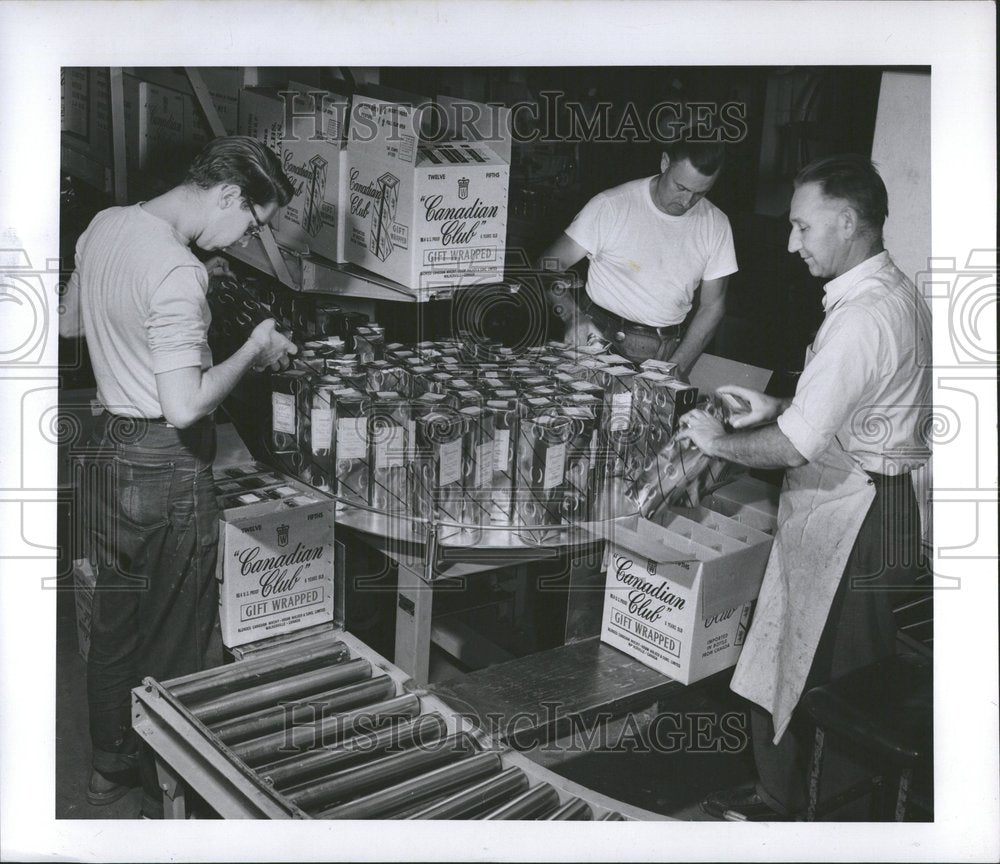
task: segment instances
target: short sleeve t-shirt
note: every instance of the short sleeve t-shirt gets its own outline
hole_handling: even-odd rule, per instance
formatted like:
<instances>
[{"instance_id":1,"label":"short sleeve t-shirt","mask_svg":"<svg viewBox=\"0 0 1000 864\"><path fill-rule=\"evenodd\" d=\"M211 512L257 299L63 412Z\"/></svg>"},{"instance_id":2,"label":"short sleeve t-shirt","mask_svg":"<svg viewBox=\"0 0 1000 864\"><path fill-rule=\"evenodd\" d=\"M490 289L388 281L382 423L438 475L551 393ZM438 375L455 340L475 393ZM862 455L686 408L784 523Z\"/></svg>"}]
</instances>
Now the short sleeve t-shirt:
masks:
<instances>
[{"instance_id":1,"label":"short sleeve t-shirt","mask_svg":"<svg viewBox=\"0 0 1000 864\"><path fill-rule=\"evenodd\" d=\"M651 178L642 178L600 193L587 204L566 230L567 235L586 250L590 261L587 282L587 293L593 301L614 314L652 326L667 326L681 323L691 309L695 292L702 281L717 279L737 272L737 265L730 223L725 214L704 198L683 216L671 216L655 207L650 190Z\"/></svg>"},{"instance_id":2,"label":"short sleeve t-shirt","mask_svg":"<svg viewBox=\"0 0 1000 864\"><path fill-rule=\"evenodd\" d=\"M206 269L170 224L135 205L105 209L96 216L77 242L76 267L84 332L97 383L98 399L111 413L154 418L162 415L154 375L191 366L207 369L213 364L206 336L211 319L207 298L208 278Z\"/></svg>"}]
</instances>

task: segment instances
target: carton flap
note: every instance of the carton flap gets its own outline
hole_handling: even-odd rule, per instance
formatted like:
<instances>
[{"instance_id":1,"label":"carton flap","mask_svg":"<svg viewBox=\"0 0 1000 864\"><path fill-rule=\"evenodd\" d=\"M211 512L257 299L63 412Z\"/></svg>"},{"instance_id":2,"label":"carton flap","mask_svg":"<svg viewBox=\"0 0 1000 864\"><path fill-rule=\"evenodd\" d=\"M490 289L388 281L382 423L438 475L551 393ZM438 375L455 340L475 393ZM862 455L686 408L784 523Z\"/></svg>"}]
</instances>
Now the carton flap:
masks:
<instances>
[{"instance_id":1,"label":"carton flap","mask_svg":"<svg viewBox=\"0 0 1000 864\"><path fill-rule=\"evenodd\" d=\"M585 527L593 534L659 564L688 564L695 560L691 554L668 545L666 532L661 529L662 537L652 530L659 527L637 516L627 516L617 519L590 523Z\"/></svg>"},{"instance_id":2,"label":"carton flap","mask_svg":"<svg viewBox=\"0 0 1000 864\"><path fill-rule=\"evenodd\" d=\"M735 384L764 392L773 371L713 355L703 353L698 359L689 376L692 385L696 386L700 393L712 393L720 386L727 384Z\"/></svg>"},{"instance_id":3,"label":"carton flap","mask_svg":"<svg viewBox=\"0 0 1000 864\"><path fill-rule=\"evenodd\" d=\"M701 582L701 606L704 617L711 617L743 604L756 597L759 591L770 550L770 544L764 543L723 557L715 562L712 568L713 572L705 574Z\"/></svg>"},{"instance_id":4,"label":"carton flap","mask_svg":"<svg viewBox=\"0 0 1000 864\"><path fill-rule=\"evenodd\" d=\"M493 152L507 163L511 162L511 150L510 109L499 105L488 105L461 98L439 95L436 100L446 121L446 130L461 139L480 142L488 145Z\"/></svg>"},{"instance_id":5,"label":"carton flap","mask_svg":"<svg viewBox=\"0 0 1000 864\"><path fill-rule=\"evenodd\" d=\"M219 423L217 427L217 451L213 466L216 471L223 468L250 463L255 461L239 435L234 424L230 423Z\"/></svg>"}]
</instances>

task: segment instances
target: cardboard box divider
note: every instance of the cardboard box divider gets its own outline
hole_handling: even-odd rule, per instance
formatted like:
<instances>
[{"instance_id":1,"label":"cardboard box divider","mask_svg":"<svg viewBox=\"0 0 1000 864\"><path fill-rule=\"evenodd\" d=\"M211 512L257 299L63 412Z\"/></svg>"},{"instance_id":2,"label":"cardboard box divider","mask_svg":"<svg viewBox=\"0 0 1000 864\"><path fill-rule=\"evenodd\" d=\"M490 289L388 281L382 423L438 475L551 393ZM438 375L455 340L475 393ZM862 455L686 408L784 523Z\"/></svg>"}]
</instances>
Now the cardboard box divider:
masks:
<instances>
[{"instance_id":1,"label":"cardboard box divider","mask_svg":"<svg viewBox=\"0 0 1000 864\"><path fill-rule=\"evenodd\" d=\"M591 531L609 542L607 578L601 640L686 685L735 664L742 646L771 547L771 535L742 520L747 511L754 514L751 520L762 527L770 519L770 534L774 532L775 516L765 511L774 508L778 490L748 478L741 478L723 489L717 500L733 504L721 513L712 510L717 504L709 498L698 508L676 509L666 514L660 525L634 515L591 524ZM752 505L730 501L726 495L751 501Z\"/></svg>"}]
</instances>

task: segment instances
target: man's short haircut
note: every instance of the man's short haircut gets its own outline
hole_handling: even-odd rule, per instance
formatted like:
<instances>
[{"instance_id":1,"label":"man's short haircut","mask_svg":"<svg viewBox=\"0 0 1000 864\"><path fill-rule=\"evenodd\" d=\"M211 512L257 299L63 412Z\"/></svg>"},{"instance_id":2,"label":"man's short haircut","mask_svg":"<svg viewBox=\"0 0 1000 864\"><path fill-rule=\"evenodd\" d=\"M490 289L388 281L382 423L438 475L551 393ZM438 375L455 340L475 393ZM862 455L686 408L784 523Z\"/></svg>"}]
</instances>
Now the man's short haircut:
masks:
<instances>
[{"instance_id":1,"label":"man's short haircut","mask_svg":"<svg viewBox=\"0 0 1000 864\"><path fill-rule=\"evenodd\" d=\"M685 129L675 138L667 142L663 148L672 163L686 160L703 175L710 177L720 171L724 163L725 155L725 144L720 140L705 140L718 137L713 135L697 138L689 130Z\"/></svg>"},{"instance_id":2,"label":"man's short haircut","mask_svg":"<svg viewBox=\"0 0 1000 864\"><path fill-rule=\"evenodd\" d=\"M290 201L294 193L294 188L282 169L280 161L273 151L254 138L243 136L223 136L211 140L195 159L188 171L184 182L206 189L221 183L228 183L238 186L246 200L254 205L264 207L274 202L283 207Z\"/></svg>"},{"instance_id":3,"label":"man's short haircut","mask_svg":"<svg viewBox=\"0 0 1000 864\"><path fill-rule=\"evenodd\" d=\"M824 197L838 199L848 202L858 213L865 226L877 236L881 237L883 225L888 215L888 199L886 187L875 166L870 159L859 154L845 154L826 157L813 161L800 170L793 182L795 189L812 182L818 184Z\"/></svg>"}]
</instances>

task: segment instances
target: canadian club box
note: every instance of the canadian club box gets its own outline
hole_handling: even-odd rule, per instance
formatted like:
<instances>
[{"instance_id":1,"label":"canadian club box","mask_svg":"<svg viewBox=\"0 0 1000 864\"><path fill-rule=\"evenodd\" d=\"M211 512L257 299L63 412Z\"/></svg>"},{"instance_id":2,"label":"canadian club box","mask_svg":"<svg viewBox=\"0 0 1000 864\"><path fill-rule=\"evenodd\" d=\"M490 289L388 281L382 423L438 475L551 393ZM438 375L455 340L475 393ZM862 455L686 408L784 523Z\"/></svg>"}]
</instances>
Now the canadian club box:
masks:
<instances>
[{"instance_id":1,"label":"canadian club box","mask_svg":"<svg viewBox=\"0 0 1000 864\"><path fill-rule=\"evenodd\" d=\"M503 278L508 206L509 160L509 134L505 110L468 102L446 108L439 99L438 119L449 125L455 116L474 116L493 131L473 140L423 141L420 120L425 109L369 96L355 95L348 144L348 225L345 239L347 260L418 292L500 282Z\"/></svg>"},{"instance_id":2,"label":"canadian club box","mask_svg":"<svg viewBox=\"0 0 1000 864\"><path fill-rule=\"evenodd\" d=\"M346 153L344 144L345 124L349 103L346 97L317 90L299 94L294 100L295 115L290 129L285 128L281 145L282 168L294 186L295 192L290 202L278 211L272 222L278 241L285 245L318 254L334 262L342 263L346 261L344 244L346 196ZM293 89L300 85L289 84Z\"/></svg>"},{"instance_id":3,"label":"canadian club box","mask_svg":"<svg viewBox=\"0 0 1000 864\"><path fill-rule=\"evenodd\" d=\"M220 499L222 510L217 568L222 642L229 648L333 620L334 595L334 500L304 484L273 472L261 472L260 466L250 465L227 469L225 480L217 477L217 486L261 480L263 486L238 495L223 495ZM246 474L241 478L233 475L241 470Z\"/></svg>"},{"instance_id":4,"label":"canadian club box","mask_svg":"<svg viewBox=\"0 0 1000 864\"><path fill-rule=\"evenodd\" d=\"M681 683L688 684L735 665L744 643L771 547L772 536L742 521L739 505L731 509L731 516L703 506L695 508L673 508L658 525L634 515L592 524L593 530L608 541L609 549L601 640ZM778 490L771 486L770 498L777 498Z\"/></svg>"}]
</instances>

